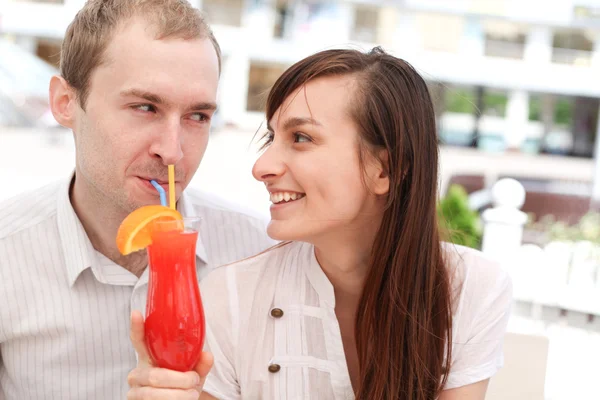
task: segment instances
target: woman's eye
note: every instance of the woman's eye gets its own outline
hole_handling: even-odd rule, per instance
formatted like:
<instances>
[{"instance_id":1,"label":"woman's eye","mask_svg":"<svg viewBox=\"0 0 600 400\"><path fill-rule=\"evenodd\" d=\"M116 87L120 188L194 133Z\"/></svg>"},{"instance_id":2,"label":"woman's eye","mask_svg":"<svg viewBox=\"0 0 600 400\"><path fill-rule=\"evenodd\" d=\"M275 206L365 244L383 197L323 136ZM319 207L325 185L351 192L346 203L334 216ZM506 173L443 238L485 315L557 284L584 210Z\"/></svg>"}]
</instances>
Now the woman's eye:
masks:
<instances>
[{"instance_id":1,"label":"woman's eye","mask_svg":"<svg viewBox=\"0 0 600 400\"><path fill-rule=\"evenodd\" d=\"M312 140L307 136L301 133L294 133L294 142L297 143L311 142Z\"/></svg>"},{"instance_id":2,"label":"woman's eye","mask_svg":"<svg viewBox=\"0 0 600 400\"><path fill-rule=\"evenodd\" d=\"M264 145L267 145L273 142L274 138L274 133L272 132L268 132L264 134L262 138L262 141Z\"/></svg>"}]
</instances>

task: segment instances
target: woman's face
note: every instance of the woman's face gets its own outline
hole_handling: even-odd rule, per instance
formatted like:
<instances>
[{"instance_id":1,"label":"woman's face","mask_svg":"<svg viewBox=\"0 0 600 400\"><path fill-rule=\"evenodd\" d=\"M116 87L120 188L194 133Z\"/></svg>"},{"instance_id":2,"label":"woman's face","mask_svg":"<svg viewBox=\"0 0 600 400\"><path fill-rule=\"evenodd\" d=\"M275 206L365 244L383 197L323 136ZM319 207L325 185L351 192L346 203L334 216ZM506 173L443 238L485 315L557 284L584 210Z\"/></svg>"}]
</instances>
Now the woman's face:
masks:
<instances>
[{"instance_id":1,"label":"woman's face","mask_svg":"<svg viewBox=\"0 0 600 400\"><path fill-rule=\"evenodd\" d=\"M355 78L351 76L316 78L289 95L269 122L268 146L254 165L253 174L256 179L264 182L271 198L271 221L268 227L268 234L276 240L299 240L313 243L332 234L357 234L379 222L389 184L380 162L368 151L364 152L364 164L359 163L360 145L360 136L351 114L350 103L354 97Z\"/></svg>"}]
</instances>

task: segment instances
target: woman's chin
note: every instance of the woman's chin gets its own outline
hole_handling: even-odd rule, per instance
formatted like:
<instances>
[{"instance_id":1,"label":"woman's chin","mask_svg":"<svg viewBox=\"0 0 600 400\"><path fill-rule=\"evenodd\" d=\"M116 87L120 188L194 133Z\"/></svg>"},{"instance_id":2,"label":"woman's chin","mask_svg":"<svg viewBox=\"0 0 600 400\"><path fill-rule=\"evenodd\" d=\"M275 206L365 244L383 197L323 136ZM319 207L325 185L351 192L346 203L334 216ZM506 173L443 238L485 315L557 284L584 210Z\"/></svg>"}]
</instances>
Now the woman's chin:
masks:
<instances>
[{"instance_id":1,"label":"woman's chin","mask_svg":"<svg viewBox=\"0 0 600 400\"><path fill-rule=\"evenodd\" d=\"M267 233L269 237L275 240L280 241L301 241L301 236L297 230L298 229L294 229L288 221L275 220L271 220L267 227Z\"/></svg>"}]
</instances>

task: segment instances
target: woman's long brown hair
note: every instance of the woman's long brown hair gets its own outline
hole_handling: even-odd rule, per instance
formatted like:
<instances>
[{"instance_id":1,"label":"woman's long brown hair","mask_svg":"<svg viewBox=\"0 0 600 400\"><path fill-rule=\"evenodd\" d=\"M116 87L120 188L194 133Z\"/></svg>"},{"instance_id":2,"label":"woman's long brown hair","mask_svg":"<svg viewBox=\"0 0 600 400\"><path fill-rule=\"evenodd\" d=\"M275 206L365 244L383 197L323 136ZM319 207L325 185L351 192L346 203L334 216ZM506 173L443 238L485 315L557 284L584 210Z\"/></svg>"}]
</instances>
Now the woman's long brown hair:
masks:
<instances>
[{"instance_id":1,"label":"woman's long brown hair","mask_svg":"<svg viewBox=\"0 0 600 400\"><path fill-rule=\"evenodd\" d=\"M268 96L266 108L266 120L271 120L286 98L313 79L331 76L354 75L356 84L349 111L362 136L361 152L386 148L388 157L386 163L390 181L390 189L384 217L373 246L369 271L357 311L355 330L360 376L355 398L363 400L430 400L437 397L445 382L450 363L452 312L449 273L444 263L436 215L438 172L438 145L433 106L425 81L407 62L387 54L379 47L367 53L343 49L323 51L302 60L290 67L275 83Z\"/></svg>"}]
</instances>

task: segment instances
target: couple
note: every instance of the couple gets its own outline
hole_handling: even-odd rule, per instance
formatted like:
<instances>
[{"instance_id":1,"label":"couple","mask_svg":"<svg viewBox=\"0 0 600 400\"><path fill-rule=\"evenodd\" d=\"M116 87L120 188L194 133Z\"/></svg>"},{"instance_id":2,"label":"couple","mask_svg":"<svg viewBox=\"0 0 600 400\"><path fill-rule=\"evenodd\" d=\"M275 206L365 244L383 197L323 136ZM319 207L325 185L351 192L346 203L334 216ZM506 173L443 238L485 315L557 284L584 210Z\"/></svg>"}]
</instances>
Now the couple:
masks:
<instances>
[{"instance_id":1,"label":"couple","mask_svg":"<svg viewBox=\"0 0 600 400\"><path fill-rule=\"evenodd\" d=\"M345 50L325 50L296 63L277 80L268 97L266 111L267 127L260 156L252 171L272 198L271 219L266 230L258 219L229 209L214 199L186 189L206 150L221 66L219 46L206 23L185 0L89 0L66 32L61 59L61 74L50 81L50 99L54 118L75 133L76 171L64 182L21 195L2 204L0 214L0 297L6 303L0 310L0 399L340 399L483 400L489 379L502 366L502 344L511 302L511 284L507 274L476 251L441 242L436 220L438 151L434 113L425 82L407 63L376 48L367 53ZM177 206L184 216L202 217L197 255L207 326L206 351L196 370L185 373L153 368L144 346L142 318L148 281L145 252L124 257L116 250L115 237L119 224L133 209L159 201L148 180L166 181L167 164L176 164Z\"/></svg>"}]
</instances>

